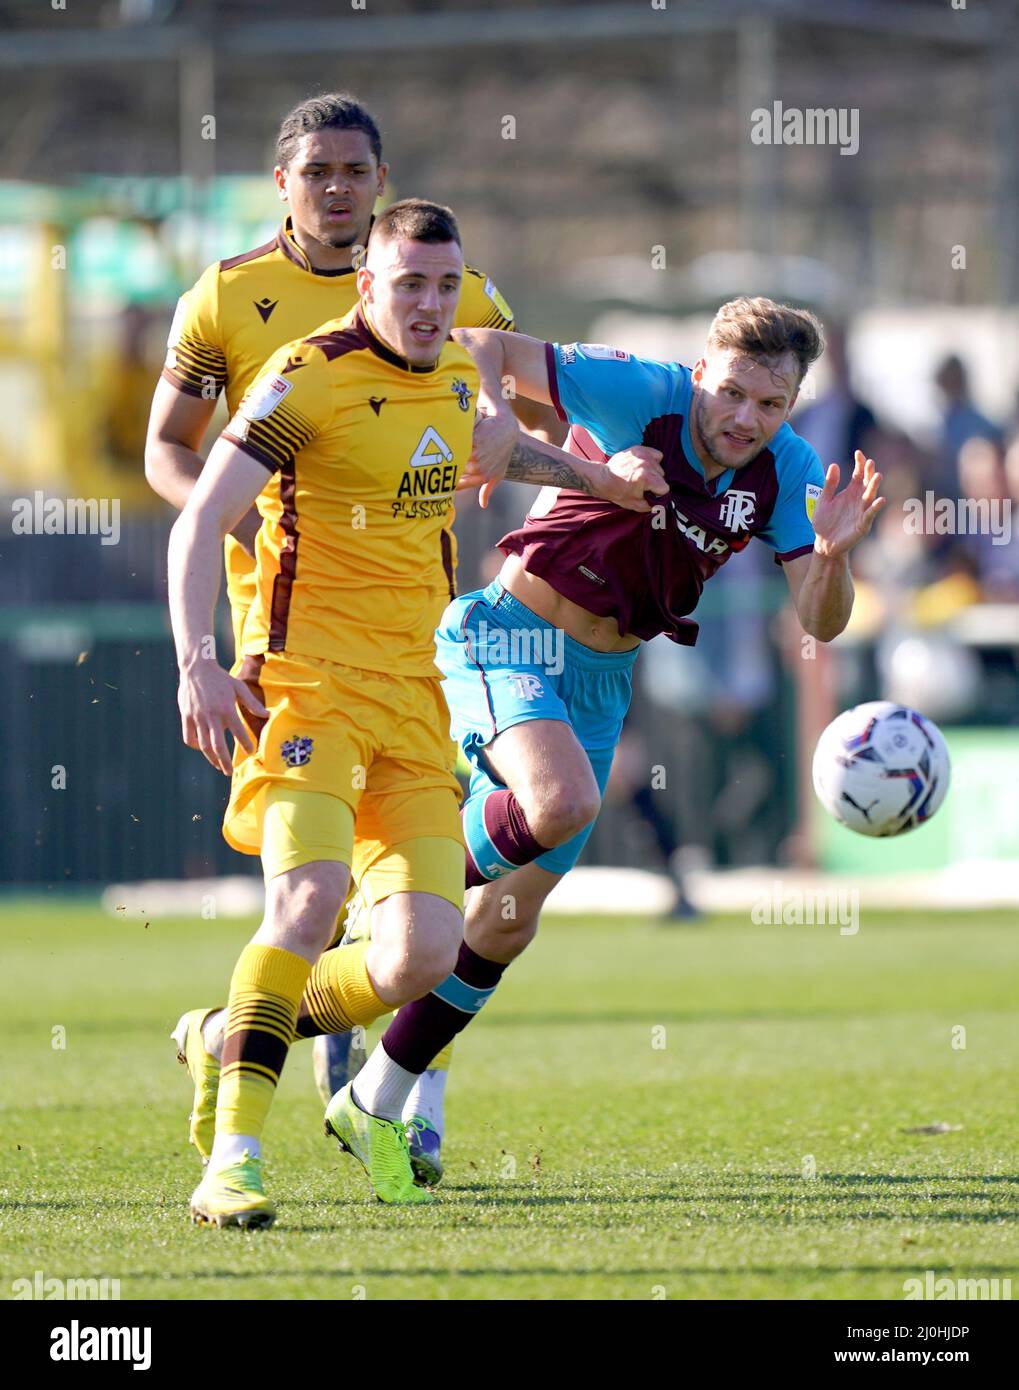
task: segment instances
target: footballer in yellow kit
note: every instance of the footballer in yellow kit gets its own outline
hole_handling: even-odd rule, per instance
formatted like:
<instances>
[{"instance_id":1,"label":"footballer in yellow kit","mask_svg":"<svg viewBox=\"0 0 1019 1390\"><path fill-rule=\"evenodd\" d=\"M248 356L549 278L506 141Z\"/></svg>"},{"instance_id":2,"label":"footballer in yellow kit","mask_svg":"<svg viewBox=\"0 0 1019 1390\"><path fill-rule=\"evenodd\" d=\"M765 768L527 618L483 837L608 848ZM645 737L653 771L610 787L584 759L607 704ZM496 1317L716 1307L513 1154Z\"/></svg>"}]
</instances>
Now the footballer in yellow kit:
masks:
<instances>
[{"instance_id":1,"label":"footballer in yellow kit","mask_svg":"<svg viewBox=\"0 0 1019 1390\"><path fill-rule=\"evenodd\" d=\"M470 487L505 476L540 482L574 467L555 446L513 446L512 455L481 467L472 422L480 378L472 357L449 337L463 269L459 232L450 209L413 199L394 204L379 219L357 280L362 301L353 313L280 350L257 378L217 443L170 535L168 581L183 739L234 780L224 828L236 848L261 855L265 882L265 916L234 967L222 1023L221 1070L202 1061L195 1092L216 1103L207 1171L191 1199L192 1219L205 1224L263 1226L275 1219L261 1173L261 1137L289 1048L299 1035L302 1009L323 1014L332 1033L362 1026L450 981L463 952L464 853L448 713L433 656L433 632L452 591L452 562L447 527L460 474ZM385 1202L424 1203L432 1194L416 1182L403 1113L420 1074L401 1067L379 1043L355 1079L332 1096L326 1111L326 1131L361 1162L377 1195ZM221 540L257 498L263 519L256 545L256 589L234 674L220 666L208 642L218 588ZM338 950L327 950L354 869L371 905L378 934ZM203 1014L180 1040L191 1068L206 1020ZM631 479L629 489L643 508L645 483Z\"/></svg>"},{"instance_id":2,"label":"footballer in yellow kit","mask_svg":"<svg viewBox=\"0 0 1019 1390\"><path fill-rule=\"evenodd\" d=\"M169 337L163 379L179 392L213 402L222 391L231 417L268 358L282 346L304 336L322 323L346 314L357 303L356 267L327 270L315 268L295 239L292 221L288 216L275 239L244 254L212 264L179 302ZM462 327L514 328L513 312L493 282L483 273L466 265L454 325ZM235 538L228 537L225 544L227 585L236 644L255 591L255 560Z\"/></svg>"},{"instance_id":3,"label":"footballer in yellow kit","mask_svg":"<svg viewBox=\"0 0 1019 1390\"><path fill-rule=\"evenodd\" d=\"M226 732L234 733L233 782L225 829L233 845L262 855L266 892L264 920L238 959L230 982L211 1153L205 1175L191 1199L192 1218L202 1224L265 1226L276 1217L261 1172L261 1137L306 993L325 1001L337 1022L364 1025L439 984L452 971L462 939L464 863L449 720L433 658L433 632L451 591L451 558L446 530L458 477L470 460L478 375L470 356L448 338L463 272L459 233L449 209L408 199L382 214L358 282L362 298L356 311L276 353L258 377L216 445L170 536L169 596L180 674L178 696L184 739L224 772L230 768ZM409 1087L398 1072L373 1084L368 1066L361 1095L348 1085L329 1110L330 1131L361 1163L384 1201L424 1203L431 1195L415 1184L401 1112ZM206 648L218 584L217 543L257 497L263 517L256 548L256 594L246 620L236 674L228 675ZM380 940L326 951L355 863L379 914Z\"/></svg>"},{"instance_id":4,"label":"footballer in yellow kit","mask_svg":"<svg viewBox=\"0 0 1019 1390\"><path fill-rule=\"evenodd\" d=\"M434 629L454 593L454 556L448 527L457 480L470 455L478 379L472 358L452 341L444 343L433 368L414 367L381 341L361 306L270 358L223 435L273 475L257 503L265 521L257 539L255 593L243 628L237 673L259 686L270 715L253 756L238 750L224 832L230 845L243 852L263 852L264 795L272 784L292 783L342 799L358 816L352 871L369 905L392 891L431 891L461 903L464 871L455 857L452 881L444 885L440 871L417 866L429 884L403 882L390 866L377 886L371 867L393 846L423 836L461 841L454 748L434 657ZM280 870L293 867L301 851L294 843L267 850Z\"/></svg>"}]
</instances>

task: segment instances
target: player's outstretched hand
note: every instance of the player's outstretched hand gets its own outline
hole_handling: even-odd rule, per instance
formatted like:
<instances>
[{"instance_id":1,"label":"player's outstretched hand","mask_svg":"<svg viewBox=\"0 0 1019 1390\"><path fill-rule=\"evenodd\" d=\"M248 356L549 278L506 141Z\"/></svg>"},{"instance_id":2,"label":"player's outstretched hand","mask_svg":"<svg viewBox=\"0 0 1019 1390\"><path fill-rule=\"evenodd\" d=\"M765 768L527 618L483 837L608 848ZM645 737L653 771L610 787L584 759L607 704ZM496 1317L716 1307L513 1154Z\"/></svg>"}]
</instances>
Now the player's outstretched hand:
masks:
<instances>
[{"instance_id":1,"label":"player's outstretched hand","mask_svg":"<svg viewBox=\"0 0 1019 1390\"><path fill-rule=\"evenodd\" d=\"M508 463L520 431L516 418L509 409L492 414L479 407L472 438L472 453L467 465L457 484L457 491L479 488L479 505L486 508L491 494L505 475Z\"/></svg>"},{"instance_id":2,"label":"player's outstretched hand","mask_svg":"<svg viewBox=\"0 0 1019 1390\"><path fill-rule=\"evenodd\" d=\"M199 749L211 764L226 775L230 775L232 764L226 737L227 729L249 753L256 747L238 709L238 702L259 719L268 717L268 711L252 692L244 681L232 676L211 659L199 662L181 672L177 702L181 713L183 740L187 746Z\"/></svg>"},{"instance_id":3,"label":"player's outstretched hand","mask_svg":"<svg viewBox=\"0 0 1019 1390\"><path fill-rule=\"evenodd\" d=\"M609 458L603 469L597 470L595 487L597 495L621 507L647 513L652 507L644 495L649 492L656 496L667 495L670 489L661 467L662 452L639 444L620 451Z\"/></svg>"},{"instance_id":4,"label":"player's outstretched hand","mask_svg":"<svg viewBox=\"0 0 1019 1390\"><path fill-rule=\"evenodd\" d=\"M855 465L849 484L839 493L840 468L832 463L827 470L823 489L815 504L812 520L816 538L815 550L828 558L835 558L849 551L869 532L876 517L886 504L887 499L878 495L882 475L876 471L874 462L857 449L855 456Z\"/></svg>"}]
</instances>

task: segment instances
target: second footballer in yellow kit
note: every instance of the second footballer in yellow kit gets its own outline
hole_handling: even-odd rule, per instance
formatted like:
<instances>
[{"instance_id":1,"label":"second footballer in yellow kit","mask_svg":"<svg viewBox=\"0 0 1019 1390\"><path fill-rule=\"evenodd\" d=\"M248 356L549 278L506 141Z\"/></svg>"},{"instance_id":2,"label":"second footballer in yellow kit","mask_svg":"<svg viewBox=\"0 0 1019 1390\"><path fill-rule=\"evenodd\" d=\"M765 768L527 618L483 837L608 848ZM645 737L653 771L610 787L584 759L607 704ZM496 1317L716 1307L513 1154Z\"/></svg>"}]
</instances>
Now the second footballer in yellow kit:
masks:
<instances>
[{"instance_id":1,"label":"second footballer in yellow kit","mask_svg":"<svg viewBox=\"0 0 1019 1390\"><path fill-rule=\"evenodd\" d=\"M203 433L220 392L231 416L271 354L283 345L304 336L319 325L346 313L357 303L356 267L319 268L313 265L296 238L293 218L288 217L274 239L248 252L210 265L192 288L180 299L169 336L163 381L170 392L192 398L201 414L201 402L207 403ZM513 312L491 279L482 272L465 265L454 326L513 329ZM227 584L236 641L254 593L254 558L239 540L230 535L225 544ZM345 130L347 138L364 144L364 164L354 163L352 177L367 185L363 195L373 201L384 180L386 166L371 162L370 137L358 125Z\"/></svg>"}]
</instances>

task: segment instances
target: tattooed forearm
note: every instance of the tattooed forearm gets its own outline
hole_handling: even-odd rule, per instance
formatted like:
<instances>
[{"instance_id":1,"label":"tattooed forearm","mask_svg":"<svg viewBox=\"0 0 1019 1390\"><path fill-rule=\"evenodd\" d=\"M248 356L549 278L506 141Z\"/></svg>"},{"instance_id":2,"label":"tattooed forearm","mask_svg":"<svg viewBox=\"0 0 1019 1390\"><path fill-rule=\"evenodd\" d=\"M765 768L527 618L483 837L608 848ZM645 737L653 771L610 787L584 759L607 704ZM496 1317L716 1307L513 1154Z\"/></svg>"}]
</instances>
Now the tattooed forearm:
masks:
<instances>
[{"instance_id":1,"label":"tattooed forearm","mask_svg":"<svg viewBox=\"0 0 1019 1390\"><path fill-rule=\"evenodd\" d=\"M577 469L578 461L551 446L540 447L532 438L522 437L514 447L505 474L506 479L546 486L567 488L593 495L593 489L588 478Z\"/></svg>"}]
</instances>

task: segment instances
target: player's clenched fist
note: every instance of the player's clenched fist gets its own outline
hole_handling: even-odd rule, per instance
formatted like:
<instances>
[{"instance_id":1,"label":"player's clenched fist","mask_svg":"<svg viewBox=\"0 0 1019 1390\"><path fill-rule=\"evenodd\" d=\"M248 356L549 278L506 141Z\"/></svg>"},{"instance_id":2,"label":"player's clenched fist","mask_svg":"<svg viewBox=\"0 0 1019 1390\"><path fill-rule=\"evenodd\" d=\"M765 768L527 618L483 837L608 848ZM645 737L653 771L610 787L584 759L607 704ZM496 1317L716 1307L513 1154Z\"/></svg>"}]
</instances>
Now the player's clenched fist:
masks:
<instances>
[{"instance_id":1,"label":"player's clenched fist","mask_svg":"<svg viewBox=\"0 0 1019 1390\"><path fill-rule=\"evenodd\" d=\"M520 434L519 425L511 410L492 411L479 406L472 438L472 452L467 465L457 484L457 491L480 489L479 500L481 507L487 507L491 493L506 474L509 461Z\"/></svg>"},{"instance_id":2,"label":"player's clenched fist","mask_svg":"<svg viewBox=\"0 0 1019 1390\"><path fill-rule=\"evenodd\" d=\"M611 457L604 466L607 475L599 482L598 495L624 508L640 512L648 512L652 507L644 495L649 492L656 496L666 495L670 490L661 467L662 452L646 446L638 445L620 451Z\"/></svg>"},{"instance_id":3,"label":"player's clenched fist","mask_svg":"<svg viewBox=\"0 0 1019 1390\"><path fill-rule=\"evenodd\" d=\"M226 775L231 775L232 762L226 739L228 729L247 752L253 752L255 745L238 709L238 702L257 718L267 718L269 712L251 691L244 681L229 674L213 660L207 659L181 669L178 698L182 722L182 737L187 746L199 749L211 764Z\"/></svg>"}]
</instances>

